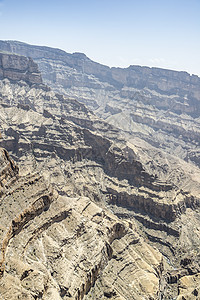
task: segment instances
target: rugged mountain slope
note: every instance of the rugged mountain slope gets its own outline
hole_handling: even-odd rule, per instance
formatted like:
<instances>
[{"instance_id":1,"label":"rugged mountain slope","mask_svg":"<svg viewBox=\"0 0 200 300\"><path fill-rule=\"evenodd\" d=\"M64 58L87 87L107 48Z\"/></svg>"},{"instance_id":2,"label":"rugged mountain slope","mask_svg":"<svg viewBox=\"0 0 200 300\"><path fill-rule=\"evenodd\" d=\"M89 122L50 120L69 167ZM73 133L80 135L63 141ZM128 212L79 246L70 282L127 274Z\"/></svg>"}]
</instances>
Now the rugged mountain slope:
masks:
<instances>
[{"instance_id":1,"label":"rugged mountain slope","mask_svg":"<svg viewBox=\"0 0 200 300\"><path fill-rule=\"evenodd\" d=\"M61 196L53 195L50 188L38 174L19 177L18 170L5 151L1 151L3 171L7 165L6 179L4 183L6 189L1 198L1 208L2 246L7 245L6 251L1 252L6 254L2 263L2 270L4 276L0 282L0 291L4 299L10 299L12 294L17 295L26 299L36 299L40 297L44 299L57 299L64 298L81 299L87 292L87 299L101 297L117 299L136 299L152 297L157 300L159 295L163 295L168 282L173 283L180 276L182 281L189 272L196 272L197 265L192 261L195 257L189 259L195 265L188 272L187 268L170 273L171 267L165 262L163 267L163 259L160 253L147 245L137 233L139 229L132 218L124 222L120 221L106 210L98 207L89 200L78 195L79 193L74 191L74 196ZM147 227L155 229L157 239L159 230L166 232L165 241L170 249L170 243L166 241L167 235L170 242L177 241L179 231L172 228L173 225L157 224L147 220ZM72 188L73 177L65 183L67 190ZM198 235L196 249L194 248L195 244L191 244L193 253L198 253ZM182 238L192 239L187 232ZM7 173L12 175L12 184L9 180ZM56 181L62 183L57 172ZM184 230L188 230L188 224L184 224ZM195 284L190 293L194 291L197 286ZM56 165L51 165L56 173ZM189 243L184 241L186 249ZM195 226L193 221L189 226ZM192 237L195 241L195 231ZM90 168L90 177L93 172ZM94 195L89 190L89 195ZM188 217L183 214L183 219ZM195 214L189 211L189 215ZM74 198L75 194L79 198ZM175 251L175 247L170 251ZM94 287L90 289L94 282Z\"/></svg>"},{"instance_id":2,"label":"rugged mountain slope","mask_svg":"<svg viewBox=\"0 0 200 300\"><path fill-rule=\"evenodd\" d=\"M12 164L15 174L13 182L2 181L3 194L1 199L2 215L2 245L6 245L6 252L2 246L2 268L3 276L0 282L0 291L5 299L10 297L8 288L11 282L15 282L12 291L22 297L50 299L70 298L75 299L89 298L102 299L106 298L121 299L170 299L174 297L199 297L199 230L200 226L199 209L200 174L198 167L158 150L141 139L127 135L128 139L113 127L97 117L83 105L76 101L55 93L44 85L33 85L24 81L14 82L4 78L0 83L1 94L0 127L2 138L0 144L7 149L20 166L20 177L16 167ZM2 149L2 164L7 166L11 173L8 156ZM20 233L14 236L12 219L20 226ZM27 208L30 219L23 218ZM11 206L14 198L18 202ZM16 221L22 219L21 225Z\"/></svg>"},{"instance_id":3,"label":"rugged mountain slope","mask_svg":"<svg viewBox=\"0 0 200 300\"><path fill-rule=\"evenodd\" d=\"M98 207L87 198L59 197L51 192L51 188L46 185L44 179L38 174L20 177L17 168L5 150L0 149L0 168L1 182L4 182L4 189L2 193L0 205L1 213L1 227L0 290L1 299L83 299L86 293L88 298L97 299L101 297L117 299L136 299L154 297L159 293L159 281L163 270L162 255L143 241L128 222L121 222L113 215ZM9 180L12 173L12 182ZM128 275L134 271L133 276Z\"/></svg>"},{"instance_id":4,"label":"rugged mountain slope","mask_svg":"<svg viewBox=\"0 0 200 300\"><path fill-rule=\"evenodd\" d=\"M131 66L125 69L117 68L111 68L99 64L92 61L83 54L79 53L69 54L61 50L47 47L34 46L14 41L0 41L0 49L9 51L32 57L38 64L45 82L52 87L55 91L77 99L85 104L101 117L111 124L134 136L140 137L157 148L162 149L166 152L179 157L187 161L191 161L198 166L200 166L200 96L200 77L193 75L191 76L187 73L161 69L136 66Z\"/></svg>"}]
</instances>

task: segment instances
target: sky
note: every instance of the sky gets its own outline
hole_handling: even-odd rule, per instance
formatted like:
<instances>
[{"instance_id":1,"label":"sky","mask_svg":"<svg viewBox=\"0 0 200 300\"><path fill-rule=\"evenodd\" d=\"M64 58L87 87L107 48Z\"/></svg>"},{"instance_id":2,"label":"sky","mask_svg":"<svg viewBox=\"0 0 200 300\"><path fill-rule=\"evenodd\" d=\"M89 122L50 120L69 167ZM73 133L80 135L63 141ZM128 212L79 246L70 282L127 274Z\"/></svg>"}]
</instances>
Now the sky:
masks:
<instances>
[{"instance_id":1,"label":"sky","mask_svg":"<svg viewBox=\"0 0 200 300\"><path fill-rule=\"evenodd\" d=\"M16 40L35 45L43 45L62 49L69 53L78 52L84 52L90 59L109 66L122 67L127 67L130 65L139 65L153 67L158 67L188 72L200 76L200 0L58 0L54 1L50 0L0 0L0 40Z\"/></svg>"}]
</instances>

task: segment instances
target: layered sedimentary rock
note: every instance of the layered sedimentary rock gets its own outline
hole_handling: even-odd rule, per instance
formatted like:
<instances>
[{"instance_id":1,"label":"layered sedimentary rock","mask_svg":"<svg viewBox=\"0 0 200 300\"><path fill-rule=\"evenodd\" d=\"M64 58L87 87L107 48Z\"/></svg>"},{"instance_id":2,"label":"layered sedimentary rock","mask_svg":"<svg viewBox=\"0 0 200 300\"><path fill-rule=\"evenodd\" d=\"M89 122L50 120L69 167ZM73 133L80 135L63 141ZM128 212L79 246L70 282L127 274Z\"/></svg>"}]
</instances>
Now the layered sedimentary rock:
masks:
<instances>
[{"instance_id":1,"label":"layered sedimentary rock","mask_svg":"<svg viewBox=\"0 0 200 300\"><path fill-rule=\"evenodd\" d=\"M111 124L124 131L124 135L128 132L133 137L137 136L141 138L156 147L181 158L187 161L191 161L198 166L200 166L200 144L199 146L200 122L199 118L200 112L200 78L194 74L192 76L185 72L176 72L176 71L136 66L131 66L125 69L119 68L111 68L97 63L91 60L83 54L79 53L70 54L60 50L47 47L35 46L13 41L1 41L0 45L0 49L25 55L32 57L38 64L45 82L52 87L55 91L77 99L85 104L97 114Z\"/></svg>"},{"instance_id":2,"label":"layered sedimentary rock","mask_svg":"<svg viewBox=\"0 0 200 300\"><path fill-rule=\"evenodd\" d=\"M193 107L188 108L188 110L194 108L194 102L199 109L200 91L199 85L200 83L200 78L195 75L190 76L187 72L180 72L169 70L136 66L131 66L125 69L119 68L111 68L97 63L91 60L83 53L76 53L70 54L58 49L51 48L49 47L35 46L15 41L0 41L0 49L6 51L15 53L34 58L41 66L42 60L46 67L51 66L50 62L52 63L52 67L51 71L55 73L47 74L44 69L42 73L46 79L51 78L53 74L57 84L59 84L59 66L74 68L74 72L80 72L88 78L91 74L91 80L97 78L101 81L117 87L124 87L126 86L140 89L145 88L159 92L163 92L168 95L172 95L175 94L180 97L184 95L187 95L189 99L193 97L194 100ZM65 81L66 88L68 86L78 85L79 79L75 77L74 79L69 73L63 72L63 85ZM157 103L158 106L167 108L167 103ZM181 106L186 107L186 103ZM70 85L70 76L72 80ZM57 70L55 69L57 64ZM184 107L182 111L184 113Z\"/></svg>"},{"instance_id":3,"label":"layered sedimentary rock","mask_svg":"<svg viewBox=\"0 0 200 300\"><path fill-rule=\"evenodd\" d=\"M142 299L169 299L177 297L198 297L199 293L199 207L200 173L199 168L181 159L170 155L144 141L139 137L119 131L113 126L98 118L82 104L77 101L55 93L45 85L29 85L26 81L12 82L6 78L0 81L0 124L1 138L0 145L8 150L20 167L21 173L3 149L1 162L11 171L9 166L13 166L14 180L8 184L4 182L2 186L2 206L5 216L2 212L2 243L3 247L1 268L3 277L0 282L1 292L5 299L11 299L8 288L13 281L13 292L26 299L58 299L63 298L84 299Z\"/></svg>"},{"instance_id":4,"label":"layered sedimentary rock","mask_svg":"<svg viewBox=\"0 0 200 300\"><path fill-rule=\"evenodd\" d=\"M0 79L8 78L10 80L16 82L20 82L18 81L22 80L26 81L29 84L38 84L42 83L42 80L40 72L38 71L38 67L36 63L30 58L28 58L14 54L10 54L5 52L0 52Z\"/></svg>"},{"instance_id":5,"label":"layered sedimentary rock","mask_svg":"<svg viewBox=\"0 0 200 300\"><path fill-rule=\"evenodd\" d=\"M46 186L43 178L36 174L23 177L19 177L15 183L9 185L9 189L1 199L0 205L1 213L1 263L0 296L4 299L80 299L85 298L90 299L110 298L117 299L137 299L153 297L157 297L159 290L159 281L162 275L163 267L162 256L159 252L148 245L138 235L132 223L123 222L113 215L91 202L88 198L80 197L76 198L62 197L52 193L50 187ZM9 157L5 150L1 150L3 157L0 168L5 164L10 164Z\"/></svg>"}]
</instances>

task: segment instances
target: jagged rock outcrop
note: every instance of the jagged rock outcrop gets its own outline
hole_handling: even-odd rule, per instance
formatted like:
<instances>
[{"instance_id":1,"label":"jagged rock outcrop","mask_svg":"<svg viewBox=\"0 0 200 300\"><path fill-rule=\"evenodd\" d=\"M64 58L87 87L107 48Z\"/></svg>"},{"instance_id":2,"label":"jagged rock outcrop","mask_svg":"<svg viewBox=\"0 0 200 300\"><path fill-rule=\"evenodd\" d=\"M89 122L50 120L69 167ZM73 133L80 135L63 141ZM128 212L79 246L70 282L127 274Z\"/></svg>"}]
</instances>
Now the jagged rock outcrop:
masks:
<instances>
[{"instance_id":1,"label":"jagged rock outcrop","mask_svg":"<svg viewBox=\"0 0 200 300\"><path fill-rule=\"evenodd\" d=\"M14 163L12 159L10 159L6 150L1 149L0 154L0 161L1 165L0 176L0 183L1 187L0 194L1 197L4 193L5 195L6 190L9 189L9 185L17 179L18 175L18 168Z\"/></svg>"},{"instance_id":2,"label":"jagged rock outcrop","mask_svg":"<svg viewBox=\"0 0 200 300\"><path fill-rule=\"evenodd\" d=\"M8 78L10 80L15 82L19 82L21 80L25 81L29 84L41 84L42 80L40 72L38 71L38 67L36 63L29 57L29 58L26 57L8 53L0 52L0 79Z\"/></svg>"},{"instance_id":3,"label":"jagged rock outcrop","mask_svg":"<svg viewBox=\"0 0 200 300\"><path fill-rule=\"evenodd\" d=\"M13 293L27 299L58 299L62 298L83 299L101 298L124 299L170 299L182 295L198 293L199 254L199 206L200 172L198 167L168 154L145 142L141 138L119 132L117 128L98 118L82 104L77 101L55 93L45 85L29 85L24 81L12 82L6 78L0 81L0 126L1 136L0 145L6 148L20 166L20 174L13 163L14 181L8 184L3 183L3 193L11 187L13 194L9 190L2 198L3 218L1 271L0 290L4 298L10 298L9 282L13 283ZM187 282L188 276L196 276L197 281L190 277L193 289L187 286L182 288L182 282ZM9 211L11 202L16 199L17 204L12 206L14 210ZM5 165L6 153L1 160ZM6 163L10 171L11 163Z\"/></svg>"}]
</instances>

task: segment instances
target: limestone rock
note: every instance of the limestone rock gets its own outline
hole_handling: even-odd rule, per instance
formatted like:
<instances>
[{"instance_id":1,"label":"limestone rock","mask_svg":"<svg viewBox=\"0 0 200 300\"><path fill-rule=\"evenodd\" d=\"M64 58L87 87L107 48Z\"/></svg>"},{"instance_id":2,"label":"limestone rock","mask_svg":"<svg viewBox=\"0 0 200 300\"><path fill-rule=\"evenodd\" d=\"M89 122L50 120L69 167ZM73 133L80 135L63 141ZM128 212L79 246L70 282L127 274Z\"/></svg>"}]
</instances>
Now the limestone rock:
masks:
<instances>
[{"instance_id":1,"label":"limestone rock","mask_svg":"<svg viewBox=\"0 0 200 300\"><path fill-rule=\"evenodd\" d=\"M43 78L44 82L52 87L56 92L64 94L68 97L73 97L85 104L103 119L122 130L125 135L130 134L132 139L136 136L156 147L170 154L175 155L186 161L190 161L200 167L200 147L199 143L200 127L200 123L199 119L200 113L200 78L195 75L190 76L188 73L161 69L136 66L131 66L125 69L119 68L111 68L97 63L91 60L83 54L78 53L70 54L58 49L30 45L14 41L0 41L0 49L32 57L37 62Z\"/></svg>"},{"instance_id":2,"label":"limestone rock","mask_svg":"<svg viewBox=\"0 0 200 300\"><path fill-rule=\"evenodd\" d=\"M99 207L88 199L83 197L73 198L55 196L42 178L36 174L23 177L19 177L17 181L9 185L9 190L1 199L0 205L1 211L1 259L0 263L1 269L0 294L3 299L35 299L39 298L48 299L84 299L89 299L95 295L96 300L101 297L110 298L112 294L114 299L118 296L126 299L156 297L159 290L159 280L163 270L162 255L143 241L134 230L130 228L128 222L123 222L107 211ZM1 170L7 162L11 163L7 153L1 161Z\"/></svg>"},{"instance_id":3,"label":"limestone rock","mask_svg":"<svg viewBox=\"0 0 200 300\"><path fill-rule=\"evenodd\" d=\"M13 288L12 295L27 299L69 299L95 299L171 299L183 295L196 295L198 291L199 257L200 244L199 233L199 213L200 171L198 167L198 118L186 115L186 126L179 126L183 116L178 119L171 111L169 123L165 118L155 121L156 112L152 109L147 122L139 125L142 130L137 136L127 130L120 131L114 126L97 117L87 108L76 100L57 93L43 85L31 85L25 82L14 82L5 77L0 83L0 116L1 146L6 148L20 167L20 172L5 150L1 151L2 175L2 194L0 207L2 211L2 240L0 292L4 298L11 298L9 287ZM83 55L78 53L68 56L62 51L45 48L46 60L50 54L52 60L59 55L66 58L65 65L70 64L69 70L74 72L71 81L80 85L82 60L88 60L87 72L92 72L93 64ZM110 77L107 67L103 68L98 64L95 74L100 72L103 83L96 79L95 75L87 74L91 84L86 92L92 96L93 90L104 86L106 92L113 93L121 77L112 82L112 86L105 81ZM174 142L169 146L171 150L177 141L177 133L183 135L178 140L182 144L185 140L185 151L181 146L173 153L155 144L154 131L161 121L165 129L157 137L162 138L164 145ZM126 122L121 125L128 124L122 103L118 111L104 101L107 113L124 115ZM183 160L184 151L197 154L196 166L188 159ZM186 282L183 289L182 281L186 281L188 275L192 283L195 278L192 291ZM44 55L43 48L38 47L35 52L38 58ZM147 132L153 141L150 145L147 137L143 139ZM51 62L59 71L60 63ZM24 51L32 47L20 44ZM157 92L150 90L149 99ZM145 111L141 108L137 114L141 116ZM173 115L174 120L172 126L166 125L170 123ZM133 110L134 106L128 106L128 110ZM170 138L166 139L167 130ZM77 81L72 80L76 74Z\"/></svg>"},{"instance_id":4,"label":"limestone rock","mask_svg":"<svg viewBox=\"0 0 200 300\"><path fill-rule=\"evenodd\" d=\"M26 58L26 57L8 53L0 52L0 79L8 78L12 81L17 82L21 80L22 80L30 84L41 84L42 80L37 64L33 62L34 61L30 58Z\"/></svg>"},{"instance_id":5,"label":"limestone rock","mask_svg":"<svg viewBox=\"0 0 200 300\"><path fill-rule=\"evenodd\" d=\"M200 274L194 274L196 275L185 276L180 279L179 286L179 295L177 298L177 300L184 299L198 299L200 294L200 283L199 285L200 278Z\"/></svg>"}]
</instances>

